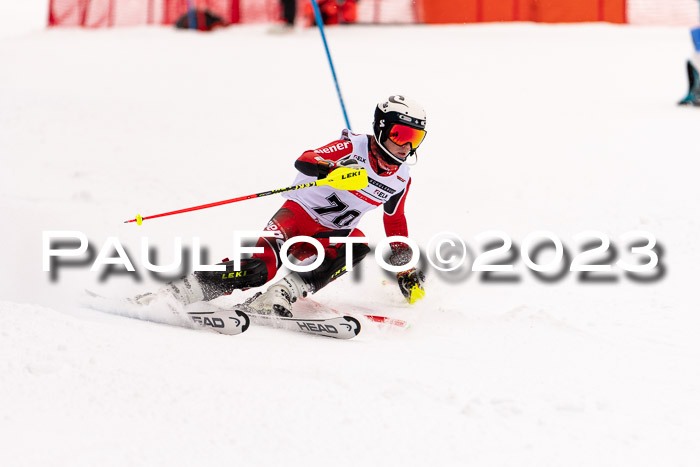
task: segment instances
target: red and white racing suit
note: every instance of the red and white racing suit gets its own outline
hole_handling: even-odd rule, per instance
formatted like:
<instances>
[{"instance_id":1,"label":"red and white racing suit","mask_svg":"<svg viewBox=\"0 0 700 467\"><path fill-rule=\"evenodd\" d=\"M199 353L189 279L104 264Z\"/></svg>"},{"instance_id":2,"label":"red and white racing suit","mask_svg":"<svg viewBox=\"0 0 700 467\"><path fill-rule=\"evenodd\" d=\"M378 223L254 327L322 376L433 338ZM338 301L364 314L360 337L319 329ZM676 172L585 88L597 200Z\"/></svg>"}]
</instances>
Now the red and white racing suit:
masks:
<instances>
[{"instance_id":1,"label":"red and white racing suit","mask_svg":"<svg viewBox=\"0 0 700 467\"><path fill-rule=\"evenodd\" d=\"M354 158L367 172L370 184L361 190L347 191L325 186L288 192L283 195L287 200L272 218L265 229L275 233L275 237L261 237L255 245L265 249L252 257L262 259L267 267L267 281L274 278L281 264L279 255L281 246L288 239L302 235L317 238L325 248L326 257L332 259L337 256L339 245L329 245L328 236L346 236L363 237L364 235L357 227L362 216L371 210L383 205L386 236L408 236L404 207L411 180L408 167L405 163L390 171L383 171L380 175L370 160L370 135L360 135L344 130L342 138L317 149L305 151L294 164L299 173L294 181L295 185L313 182L318 178L318 161L325 160L337 161L343 158ZM297 243L289 251L296 259L303 260L316 254L315 247L305 243Z\"/></svg>"}]
</instances>

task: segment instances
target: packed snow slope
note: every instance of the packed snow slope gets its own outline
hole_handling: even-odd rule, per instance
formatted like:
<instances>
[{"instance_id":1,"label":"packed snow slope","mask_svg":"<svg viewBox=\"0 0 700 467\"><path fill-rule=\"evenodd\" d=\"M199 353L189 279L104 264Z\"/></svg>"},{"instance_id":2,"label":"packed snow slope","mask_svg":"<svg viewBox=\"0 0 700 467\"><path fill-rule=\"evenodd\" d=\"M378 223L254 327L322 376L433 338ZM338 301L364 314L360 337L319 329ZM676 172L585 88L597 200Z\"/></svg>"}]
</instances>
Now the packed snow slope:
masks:
<instances>
[{"instance_id":1,"label":"packed snow slope","mask_svg":"<svg viewBox=\"0 0 700 467\"><path fill-rule=\"evenodd\" d=\"M487 230L502 230L519 246L530 231L550 230L575 254L580 250L574 234L591 229L607 233L622 258L627 248L619 236L634 229L654 233L663 249L660 279L636 282L614 267L615 282L584 282L573 271L550 283L536 278L517 255L513 260L519 281L488 283L474 273L439 274L428 265L427 298L409 308L392 280L369 257L354 276L345 276L314 297L347 313L388 315L410 321L410 329L380 328L364 321L363 333L351 341L337 341L253 326L243 335L231 337L149 321L170 321L163 310L130 318L113 303L103 314L84 305L86 287L108 297L130 296L160 286L142 266L140 237L148 236L162 264L170 260L176 235L189 247L198 235L212 263L231 254L233 230L261 230L283 200L274 196L133 225L127 219L286 186L294 179L293 161L302 152L338 138L344 123L318 32L310 29L285 36L268 35L263 27L235 27L206 35L161 28L32 31L0 38L0 216L3 220L0 285L0 465L256 465L691 466L700 458L700 400L698 266L698 134L700 111L673 105L686 91L684 60L691 49L687 29L592 25L510 25L328 28L327 34L354 132L369 132L376 101L398 92L423 102L430 122L406 206L410 234L423 248L438 231L456 232L476 252L483 244L474 237ZM83 231L96 254L109 237L119 238L139 274L91 272L89 263L42 272L42 231ZM380 212L368 214L361 226L374 245L384 236ZM223 306L244 298L250 291L218 300Z\"/></svg>"}]
</instances>

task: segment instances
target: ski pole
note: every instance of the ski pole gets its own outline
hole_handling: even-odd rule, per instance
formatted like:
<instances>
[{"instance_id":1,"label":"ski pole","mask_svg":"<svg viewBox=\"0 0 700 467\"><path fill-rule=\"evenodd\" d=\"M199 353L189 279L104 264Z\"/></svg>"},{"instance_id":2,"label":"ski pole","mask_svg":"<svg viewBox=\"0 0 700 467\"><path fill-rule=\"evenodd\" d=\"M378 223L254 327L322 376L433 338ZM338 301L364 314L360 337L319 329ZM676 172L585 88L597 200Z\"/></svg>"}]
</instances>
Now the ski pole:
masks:
<instances>
[{"instance_id":1,"label":"ski pole","mask_svg":"<svg viewBox=\"0 0 700 467\"><path fill-rule=\"evenodd\" d=\"M143 217L137 214L136 218L129 220L123 222L126 223L136 222L137 225L141 225L144 220L167 216L204 209L251 199L317 186L328 186L342 190L359 190L368 186L368 177L366 171L363 169L354 170L346 167L340 167L332 172L327 178L322 179L309 183L292 186L244 196L226 200L182 209Z\"/></svg>"},{"instance_id":2,"label":"ski pole","mask_svg":"<svg viewBox=\"0 0 700 467\"><path fill-rule=\"evenodd\" d=\"M348 129L351 130L351 128L344 103L339 85L332 59L324 31L324 25L322 15L316 0L311 0L312 5L315 17L322 39L331 71L343 114Z\"/></svg>"}]
</instances>

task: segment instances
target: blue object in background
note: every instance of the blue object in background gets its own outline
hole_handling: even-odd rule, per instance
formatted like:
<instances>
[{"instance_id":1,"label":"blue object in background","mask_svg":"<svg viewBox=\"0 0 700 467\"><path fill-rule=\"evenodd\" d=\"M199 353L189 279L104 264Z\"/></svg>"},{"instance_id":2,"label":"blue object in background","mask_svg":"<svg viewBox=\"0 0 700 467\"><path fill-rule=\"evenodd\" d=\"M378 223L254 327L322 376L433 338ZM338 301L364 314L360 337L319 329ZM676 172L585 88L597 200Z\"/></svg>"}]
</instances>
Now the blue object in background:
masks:
<instances>
[{"instance_id":1,"label":"blue object in background","mask_svg":"<svg viewBox=\"0 0 700 467\"><path fill-rule=\"evenodd\" d=\"M340 103L345 120L347 129L351 130L351 128L340 89L328 46L325 35L323 24L322 16L316 0L311 0L317 25L318 25L322 38L329 63Z\"/></svg>"},{"instance_id":2,"label":"blue object in background","mask_svg":"<svg viewBox=\"0 0 700 467\"><path fill-rule=\"evenodd\" d=\"M193 0L187 0L188 16L188 21L189 29L193 29L196 30L198 25L197 24L197 16L195 8L193 2Z\"/></svg>"},{"instance_id":3,"label":"blue object in background","mask_svg":"<svg viewBox=\"0 0 700 467\"><path fill-rule=\"evenodd\" d=\"M691 34L696 52L700 52L700 27L697 27L691 30Z\"/></svg>"}]
</instances>

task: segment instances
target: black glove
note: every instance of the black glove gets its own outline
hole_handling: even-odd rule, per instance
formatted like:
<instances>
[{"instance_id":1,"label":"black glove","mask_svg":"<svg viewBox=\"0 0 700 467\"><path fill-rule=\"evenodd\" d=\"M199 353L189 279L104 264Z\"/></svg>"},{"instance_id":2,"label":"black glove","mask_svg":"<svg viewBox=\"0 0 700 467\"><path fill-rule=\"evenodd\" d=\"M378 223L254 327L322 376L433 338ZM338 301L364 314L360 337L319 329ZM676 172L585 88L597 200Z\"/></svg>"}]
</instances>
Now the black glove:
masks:
<instances>
[{"instance_id":1,"label":"black glove","mask_svg":"<svg viewBox=\"0 0 700 467\"><path fill-rule=\"evenodd\" d=\"M348 168L354 170L359 170L363 167L358 163L356 159L347 157L337 161L323 160L318 161L318 180L323 179L327 177L333 170L339 167L343 167Z\"/></svg>"},{"instance_id":2,"label":"black glove","mask_svg":"<svg viewBox=\"0 0 700 467\"><path fill-rule=\"evenodd\" d=\"M409 270L397 273L398 284L403 295L410 304L413 304L424 297L425 293L423 286L425 279L424 273L413 268Z\"/></svg>"}]
</instances>

